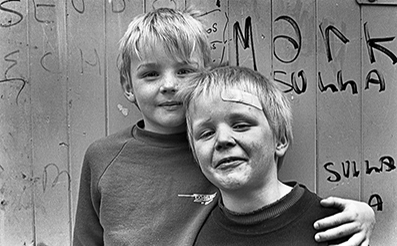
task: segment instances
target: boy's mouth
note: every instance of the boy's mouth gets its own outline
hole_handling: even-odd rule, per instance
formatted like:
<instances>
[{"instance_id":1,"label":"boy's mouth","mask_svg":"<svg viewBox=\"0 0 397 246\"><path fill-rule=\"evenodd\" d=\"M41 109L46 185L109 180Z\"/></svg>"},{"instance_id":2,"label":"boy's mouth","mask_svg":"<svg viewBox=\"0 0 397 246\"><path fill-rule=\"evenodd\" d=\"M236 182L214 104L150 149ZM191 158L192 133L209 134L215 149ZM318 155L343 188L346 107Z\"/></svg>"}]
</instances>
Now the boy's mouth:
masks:
<instances>
[{"instance_id":1,"label":"boy's mouth","mask_svg":"<svg viewBox=\"0 0 397 246\"><path fill-rule=\"evenodd\" d=\"M173 106L178 106L182 105L182 102L172 101L166 101L168 102L164 102L160 104L160 106L164 106L168 107Z\"/></svg>"},{"instance_id":2,"label":"boy's mouth","mask_svg":"<svg viewBox=\"0 0 397 246\"><path fill-rule=\"evenodd\" d=\"M224 158L219 161L215 164L214 168L224 168L230 165L238 165L242 163L243 162L248 161L244 158L238 157L227 157L229 158Z\"/></svg>"}]
</instances>

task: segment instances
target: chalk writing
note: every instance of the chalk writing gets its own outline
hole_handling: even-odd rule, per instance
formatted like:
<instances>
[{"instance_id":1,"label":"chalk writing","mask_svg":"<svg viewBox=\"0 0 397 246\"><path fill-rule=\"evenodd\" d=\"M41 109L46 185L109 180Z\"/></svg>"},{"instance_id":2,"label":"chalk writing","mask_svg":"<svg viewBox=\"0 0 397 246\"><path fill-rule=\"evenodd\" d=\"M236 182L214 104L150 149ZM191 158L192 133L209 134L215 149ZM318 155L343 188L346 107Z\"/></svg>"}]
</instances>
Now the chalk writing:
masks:
<instances>
[{"instance_id":1,"label":"chalk writing","mask_svg":"<svg viewBox=\"0 0 397 246\"><path fill-rule=\"evenodd\" d=\"M378 194L374 194L372 195L371 195L368 201L368 204L372 207L376 207L374 208L378 211L382 211L383 209L383 201L380 195Z\"/></svg>"},{"instance_id":2,"label":"chalk writing","mask_svg":"<svg viewBox=\"0 0 397 246\"><path fill-rule=\"evenodd\" d=\"M274 56L280 61L284 63L291 63L295 61L299 55L301 50L302 39L300 30L298 25L294 19L288 16L280 16L276 18L274 22L277 22L283 20L289 23L292 27L297 37L297 40L296 40L289 36L285 35L279 35L275 36L273 40L274 46L276 46L277 40L280 39L284 39L291 43L295 50L297 50L295 56L293 56L290 60L284 59L282 59L278 54L277 56L276 48L274 48ZM285 49L285 47L282 48Z\"/></svg>"},{"instance_id":3,"label":"chalk writing","mask_svg":"<svg viewBox=\"0 0 397 246\"><path fill-rule=\"evenodd\" d=\"M275 70L274 73L274 80L288 87L289 88L283 91L286 93L293 91L297 94L301 94L305 92L307 89L307 78L305 74L304 70L299 70L297 74L294 72L291 73L290 78L290 83L287 82L278 78L277 75L280 74L286 75L287 74L285 71L279 70ZM300 78L301 83L301 87L299 87L297 80L297 78Z\"/></svg>"},{"instance_id":4,"label":"chalk writing","mask_svg":"<svg viewBox=\"0 0 397 246\"><path fill-rule=\"evenodd\" d=\"M76 11L77 12L80 14L83 14L85 11L85 4L84 0L79 0L80 3L78 4L75 3L75 0L71 0L72 5L73 7Z\"/></svg>"},{"instance_id":5,"label":"chalk writing","mask_svg":"<svg viewBox=\"0 0 397 246\"><path fill-rule=\"evenodd\" d=\"M39 9L45 8L49 11L43 10L45 12L52 11L52 12L55 17L55 4L36 4L36 0L31 0L33 1L34 11L34 16L37 22L41 23L45 23L47 24L52 23L55 21L53 20L43 19L38 16Z\"/></svg>"},{"instance_id":6,"label":"chalk writing","mask_svg":"<svg viewBox=\"0 0 397 246\"><path fill-rule=\"evenodd\" d=\"M370 165L370 160L364 160L366 169L365 173L370 176L372 172L379 173L385 172L387 173L391 172L396 169L395 159L391 156L386 155L379 158L378 162L379 166L377 167L373 166L372 168ZM352 170L352 177L355 178L359 177L360 172L357 167L356 161L346 160L348 161L341 162L341 166L343 171L343 176L346 178L350 178L350 170ZM332 162L328 162L324 164L324 168L331 176L327 176L327 181L334 183L341 181L342 175L338 171L334 169L336 163Z\"/></svg>"},{"instance_id":7,"label":"chalk writing","mask_svg":"<svg viewBox=\"0 0 397 246\"><path fill-rule=\"evenodd\" d=\"M389 50L383 46L382 46L377 43L384 42L388 42L393 41L395 37L375 38L371 38L369 32L367 24L365 21L364 26L364 34L367 46L368 53L370 60L371 64L372 63L376 62L374 54L373 49L376 49L387 55L392 61L393 65L397 63L397 59L396 55Z\"/></svg>"},{"instance_id":8,"label":"chalk writing","mask_svg":"<svg viewBox=\"0 0 397 246\"><path fill-rule=\"evenodd\" d=\"M101 68L100 59L97 51L94 47L94 61L90 61L86 59L84 54L83 50L79 48L80 54L80 64L81 64L80 68L82 69L80 71L83 75L84 71L84 64L86 64L92 67L98 66L98 72L100 76L101 74Z\"/></svg>"},{"instance_id":9,"label":"chalk writing","mask_svg":"<svg viewBox=\"0 0 397 246\"><path fill-rule=\"evenodd\" d=\"M16 103L18 106L18 99L21 93L25 86L28 82L23 78L8 78L6 79L0 79L0 84L7 83L13 83L18 82L22 83L22 84L17 94L16 99Z\"/></svg>"},{"instance_id":10,"label":"chalk writing","mask_svg":"<svg viewBox=\"0 0 397 246\"><path fill-rule=\"evenodd\" d=\"M358 177L360 173L357 169L356 161L349 162L351 161L348 160L346 161L341 163L342 168L344 177L349 178L350 176L350 166L352 163L352 168L353 172L352 176L354 177ZM333 166L335 166L335 163L331 162L326 162L328 163L324 164L324 169L334 176L335 177L330 176L326 179L330 182L337 182L341 181L342 178L340 173L337 171L333 169L330 168Z\"/></svg>"},{"instance_id":11,"label":"chalk writing","mask_svg":"<svg viewBox=\"0 0 397 246\"><path fill-rule=\"evenodd\" d=\"M6 9L5 4L12 2L20 2L20 0L5 0L7 1L2 1L0 4L0 11L3 11L8 13L11 14L12 17L8 19L6 19L5 23L0 23L0 27L10 27L16 25L22 21L23 19L23 15L17 11L12 9L7 8ZM16 19L16 20L13 19L17 18Z\"/></svg>"},{"instance_id":12,"label":"chalk writing","mask_svg":"<svg viewBox=\"0 0 397 246\"><path fill-rule=\"evenodd\" d=\"M341 32L334 26L331 25L325 28L325 32L322 27L323 23L319 23L321 24L319 26L322 37L325 44L327 57L328 61L329 62L333 60L331 51L330 42L330 32L331 32L345 44L349 42L349 39Z\"/></svg>"},{"instance_id":13,"label":"chalk writing","mask_svg":"<svg viewBox=\"0 0 397 246\"><path fill-rule=\"evenodd\" d=\"M379 92L385 91L386 87L386 83L384 77L381 72L376 69L373 69L369 71L366 77L365 84L365 90L368 90L370 84L378 84L379 86ZM373 78L372 75L373 74L378 78Z\"/></svg>"},{"instance_id":14,"label":"chalk writing","mask_svg":"<svg viewBox=\"0 0 397 246\"><path fill-rule=\"evenodd\" d=\"M125 0L115 0L111 1L111 9L113 13L119 13L124 12L125 8L126 10L126 5Z\"/></svg>"},{"instance_id":15,"label":"chalk writing","mask_svg":"<svg viewBox=\"0 0 397 246\"><path fill-rule=\"evenodd\" d=\"M152 4L152 8L155 9L161 8L162 7L177 8L178 6L178 4L174 1L176 0L154 0ZM171 3L173 4L170 4Z\"/></svg>"},{"instance_id":16,"label":"chalk writing","mask_svg":"<svg viewBox=\"0 0 397 246\"><path fill-rule=\"evenodd\" d=\"M249 16L245 19L244 34L241 29L239 23L237 20L233 26L233 38L235 42L236 61L236 65L239 66L239 48L238 41L240 41L243 47L243 49L251 48L251 52L253 63L253 69L257 71L257 66L255 56L254 40L253 37L252 28L251 17Z\"/></svg>"},{"instance_id":17,"label":"chalk writing","mask_svg":"<svg viewBox=\"0 0 397 246\"><path fill-rule=\"evenodd\" d=\"M10 58L11 56L15 54L19 54L20 51L18 50L16 50L4 56L4 60L11 63L11 65L7 67L6 71L5 69L4 77L7 78L7 73L8 75L9 70L18 64L17 60L15 59Z\"/></svg>"},{"instance_id":18,"label":"chalk writing","mask_svg":"<svg viewBox=\"0 0 397 246\"><path fill-rule=\"evenodd\" d=\"M229 20L227 13L222 13L221 9L219 9L221 3L217 2L216 5L218 8L210 10L199 16L202 17L206 16L206 19L217 19L217 21L210 23L206 30L209 36L210 42L210 47L212 51L211 53L213 60L212 60L214 64L223 64L224 62L226 50L226 46L228 42L227 38L226 38L228 29L227 31ZM208 17L208 15L213 15L219 13L221 13L218 18L212 17ZM217 35L222 28L222 36ZM225 18L223 23L223 17ZM222 27L223 24L223 29Z\"/></svg>"},{"instance_id":19,"label":"chalk writing","mask_svg":"<svg viewBox=\"0 0 397 246\"><path fill-rule=\"evenodd\" d=\"M60 171L59 167L54 163L49 163L44 167L42 180L43 192L44 194L46 191L47 184L48 182L48 178L49 174L48 173L48 169L51 167L55 168L56 173L55 177L52 181L51 183L51 187L53 187L57 185L59 181L60 176L65 175L66 175L67 178L68 190L70 190L70 184L71 178L69 172L65 170Z\"/></svg>"},{"instance_id":20,"label":"chalk writing","mask_svg":"<svg viewBox=\"0 0 397 246\"><path fill-rule=\"evenodd\" d=\"M345 91L348 85L352 86L351 87L352 94L357 94L358 92L357 85L355 81L353 80L349 80L344 82L342 76L342 70L338 70L336 80L337 86L333 84L324 85L322 78L321 72L318 72L318 85L319 89L321 92L325 92L328 88L329 89L333 92L337 92L339 88L340 91Z\"/></svg>"},{"instance_id":21,"label":"chalk writing","mask_svg":"<svg viewBox=\"0 0 397 246\"><path fill-rule=\"evenodd\" d=\"M291 17L283 15L276 18L274 22L284 21L291 25L294 31L296 38L286 35L276 35L273 39L274 50L273 53L276 59L283 63L293 63L299 56L302 44L302 37L298 23ZM243 32L238 21L233 26L233 39L235 46L236 66L240 65L239 43L245 49L251 49L251 53L253 64L253 69L257 70L256 58L252 28L253 24L250 15L245 19L244 30ZM336 74L335 82L324 81L322 73L318 71L317 85L320 92L324 93L329 90L333 93L346 91L349 87L352 95L358 94L358 86L356 81L351 79L343 80L343 72L340 68ZM297 72L291 72L289 82L279 77L281 75L287 75L287 71L275 70L273 76L276 81L287 87L285 92L289 92L293 91L298 94L303 94L307 89L308 80L303 69ZM392 61L394 65L397 61L397 57L393 52L378 44L381 42L386 42L393 41L395 37L377 38L370 38L367 23L364 23L364 29L369 56L371 63L375 62L375 58L373 48L385 53ZM330 39L331 34L336 37L345 45L350 42L347 36L342 33L338 28L332 25L325 27L323 23L320 23L319 28L325 46L327 61L329 62L333 61L332 48ZM379 92L385 91L386 87L386 81L380 70L372 69L367 73L364 90L370 89L370 85L379 85ZM277 51L277 40L285 40L290 43L296 51L292 58L282 58ZM210 33L216 30L216 25L206 31ZM300 79L301 87L298 86L297 79ZM213 46L220 41L215 41L212 44Z\"/></svg>"},{"instance_id":22,"label":"chalk writing","mask_svg":"<svg viewBox=\"0 0 397 246\"><path fill-rule=\"evenodd\" d=\"M46 52L40 59L40 64L43 69L48 72L54 74L58 74L62 72L58 71L55 71L50 69L47 64L53 64L53 62L47 62L46 64L46 60L50 58L52 55L53 57L53 53L49 51L50 52ZM54 58L57 59L57 57Z\"/></svg>"},{"instance_id":23,"label":"chalk writing","mask_svg":"<svg viewBox=\"0 0 397 246\"><path fill-rule=\"evenodd\" d=\"M328 162L324 164L324 169L331 175L327 177L327 181L333 183L340 182L342 179L342 175L346 178L351 178L349 177L355 178L359 177L360 173L358 169L356 161L351 161L347 160L341 163L342 173L341 173L335 169L335 162ZM365 159L365 174L370 175L373 173L381 174L379 173L389 173L395 170L396 166L395 161L393 157L388 155L386 155L379 158L378 162L378 166L370 166L370 161ZM368 200L368 204L372 207L376 209L376 211L382 211L384 202L379 194L372 194Z\"/></svg>"},{"instance_id":24,"label":"chalk writing","mask_svg":"<svg viewBox=\"0 0 397 246\"><path fill-rule=\"evenodd\" d=\"M5 79L0 79L0 84L7 83L13 83L17 82L22 83L22 84L17 94L16 99L16 103L18 106L18 99L27 82L25 79L20 77L8 78L8 74L11 69L18 64L18 60L10 57L16 54L19 54L19 50L15 50L5 55L4 58L5 61L11 63L11 65L7 67L4 73L4 75Z\"/></svg>"},{"instance_id":25,"label":"chalk writing","mask_svg":"<svg viewBox=\"0 0 397 246\"><path fill-rule=\"evenodd\" d=\"M380 166L378 167L370 167L370 162L367 160L365 160L366 166L366 174L371 174L374 170L376 174L377 173L388 172L390 172L396 169L395 161L394 161L393 157L389 156L384 156L380 158L379 161ZM386 167L386 169L383 168Z\"/></svg>"}]
</instances>

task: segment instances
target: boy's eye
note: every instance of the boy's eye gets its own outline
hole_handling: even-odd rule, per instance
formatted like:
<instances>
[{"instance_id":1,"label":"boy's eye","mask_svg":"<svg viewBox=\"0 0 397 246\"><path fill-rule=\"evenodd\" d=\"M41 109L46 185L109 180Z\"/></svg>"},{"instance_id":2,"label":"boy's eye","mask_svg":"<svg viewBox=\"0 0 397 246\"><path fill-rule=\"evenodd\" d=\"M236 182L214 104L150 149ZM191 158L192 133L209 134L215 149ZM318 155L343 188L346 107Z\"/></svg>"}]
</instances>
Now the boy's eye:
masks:
<instances>
[{"instance_id":1,"label":"boy's eye","mask_svg":"<svg viewBox=\"0 0 397 246\"><path fill-rule=\"evenodd\" d=\"M195 69L189 68L185 68L178 70L177 74L178 73L180 75L185 75L195 72Z\"/></svg>"},{"instance_id":2,"label":"boy's eye","mask_svg":"<svg viewBox=\"0 0 397 246\"><path fill-rule=\"evenodd\" d=\"M201 131L198 135L198 139L206 139L212 136L213 135L213 131L211 130L203 130L205 131Z\"/></svg>"},{"instance_id":3,"label":"boy's eye","mask_svg":"<svg viewBox=\"0 0 397 246\"><path fill-rule=\"evenodd\" d=\"M244 122L239 122L241 123L237 123L233 125L233 129L237 130L238 131L244 131L248 130L251 126L252 125Z\"/></svg>"},{"instance_id":4,"label":"boy's eye","mask_svg":"<svg viewBox=\"0 0 397 246\"><path fill-rule=\"evenodd\" d=\"M147 71L149 72L142 73L141 77L144 78L155 78L159 76L159 73L155 71Z\"/></svg>"}]
</instances>

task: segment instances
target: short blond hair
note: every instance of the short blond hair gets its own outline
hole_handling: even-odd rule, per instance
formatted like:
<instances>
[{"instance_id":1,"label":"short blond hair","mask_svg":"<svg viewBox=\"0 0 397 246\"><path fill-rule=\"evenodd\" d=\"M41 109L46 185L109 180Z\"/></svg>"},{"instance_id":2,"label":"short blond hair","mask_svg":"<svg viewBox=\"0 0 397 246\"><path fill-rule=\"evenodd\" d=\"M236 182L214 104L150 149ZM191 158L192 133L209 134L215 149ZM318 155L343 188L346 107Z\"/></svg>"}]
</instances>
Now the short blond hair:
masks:
<instances>
[{"instance_id":1,"label":"short blond hair","mask_svg":"<svg viewBox=\"0 0 397 246\"><path fill-rule=\"evenodd\" d=\"M191 111L194 110L191 106L201 96L213 97L219 96L222 91L226 91L232 89L237 89L251 94L258 97L264 113L269 123L271 129L276 140L281 141L286 141L291 142L293 137L292 130L292 112L289 100L285 95L278 87L274 81L267 78L258 72L246 67L228 66L223 66L199 73L193 78L190 83L184 86L177 94L182 100L185 108L189 142L195 156L193 143L192 128ZM279 169L282 164L282 157L278 165Z\"/></svg>"},{"instance_id":2,"label":"short blond hair","mask_svg":"<svg viewBox=\"0 0 397 246\"><path fill-rule=\"evenodd\" d=\"M120 81L122 85L131 82L130 73L131 61L133 57L140 59L146 54L156 49L159 44L163 45L164 49L173 58L189 63L193 53L198 52L199 57L203 59L204 66L208 66L211 60L210 55L210 47L206 31L204 25L200 19L201 13L190 7L184 10L180 10L168 8L160 8L138 16L133 19L129 25L127 30L120 41L118 66L120 73Z\"/></svg>"}]
</instances>

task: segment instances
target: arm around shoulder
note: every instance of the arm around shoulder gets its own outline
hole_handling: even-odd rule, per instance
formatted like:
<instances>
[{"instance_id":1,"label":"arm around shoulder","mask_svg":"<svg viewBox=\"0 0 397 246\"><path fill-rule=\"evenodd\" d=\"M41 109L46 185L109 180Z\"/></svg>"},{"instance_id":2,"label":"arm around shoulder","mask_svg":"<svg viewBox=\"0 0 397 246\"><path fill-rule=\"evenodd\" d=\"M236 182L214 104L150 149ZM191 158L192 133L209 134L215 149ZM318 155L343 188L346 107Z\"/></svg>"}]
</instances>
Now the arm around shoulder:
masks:
<instances>
[{"instance_id":1,"label":"arm around shoulder","mask_svg":"<svg viewBox=\"0 0 397 246\"><path fill-rule=\"evenodd\" d=\"M314 227L318 230L326 230L316 234L315 241L321 242L341 238L346 236L350 236L348 241L339 245L339 246L352 245L365 246L369 245L370 238L376 222L375 219L375 214L372 208L367 204L363 202L335 197L330 197L321 201L321 205L325 207L331 207L339 209L341 212L329 217L324 218L315 222Z\"/></svg>"}]
</instances>

